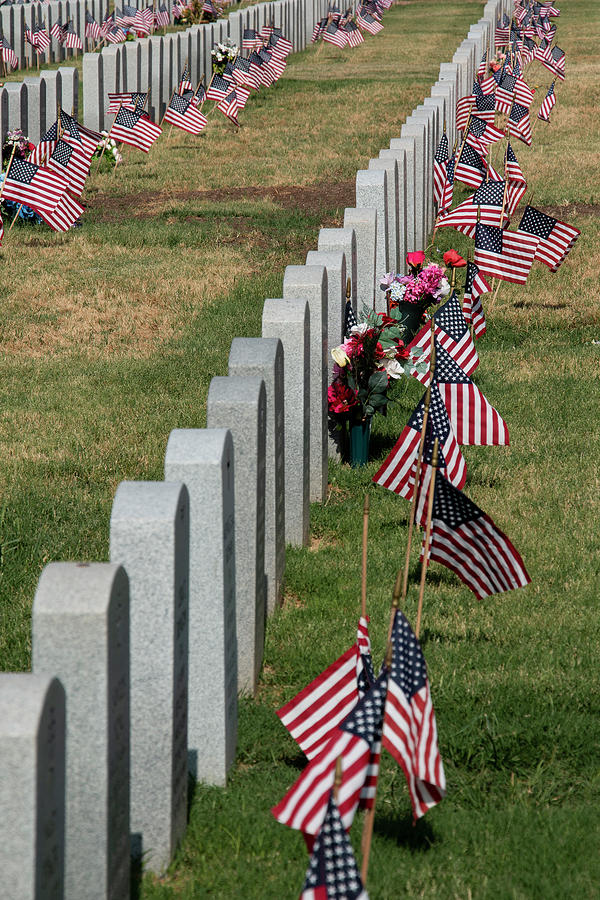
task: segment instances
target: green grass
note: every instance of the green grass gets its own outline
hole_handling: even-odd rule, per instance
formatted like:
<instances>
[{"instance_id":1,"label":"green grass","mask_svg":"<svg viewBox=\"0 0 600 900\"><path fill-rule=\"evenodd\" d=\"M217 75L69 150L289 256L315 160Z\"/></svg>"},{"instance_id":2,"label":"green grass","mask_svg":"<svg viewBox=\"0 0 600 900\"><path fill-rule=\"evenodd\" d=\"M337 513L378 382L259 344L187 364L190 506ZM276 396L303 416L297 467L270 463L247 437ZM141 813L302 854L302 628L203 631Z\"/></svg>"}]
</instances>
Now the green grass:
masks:
<instances>
[{"instance_id":1,"label":"green grass","mask_svg":"<svg viewBox=\"0 0 600 900\"><path fill-rule=\"evenodd\" d=\"M280 296L284 265L303 262L323 224L338 225L351 201L354 174L398 133L404 117L427 94L441 60L448 59L482 9L478 2L410 3L389 11L384 32L346 58L329 48L293 56L280 85L248 105L240 134L217 122L197 141L175 134L145 158L130 152L120 173L91 181L85 228L63 238L22 229L7 236L0 260L2 457L0 661L5 670L29 666L29 609L41 567L54 558L107 558L109 507L120 479L158 479L170 428L204 425L206 392L212 375L224 374L231 338L259 333L263 297ZM597 160L598 107L590 101L600 73L594 50L599 14L592 0L562 0L559 43L567 52L568 80L560 86L551 125L536 124L533 148L512 142L538 206L555 209L584 232L569 260L555 276L539 265L524 288L503 285L489 316L475 380L509 424L511 447L464 448L469 472L465 491L505 530L523 556L533 581L528 588L478 602L452 573L434 564L428 576L422 633L448 784L448 797L413 827L404 777L388 756L383 761L368 887L372 900L399 896L453 898L591 898L599 896L600 693L597 686L600 628L597 610L599 483L598 391L600 320ZM394 574L404 559L408 504L370 482L423 391L416 382L398 384L389 417L377 419L372 441L373 461L362 471L331 464L328 502L311 510L311 548L287 550L284 606L270 619L259 696L241 700L238 755L227 790L197 786L185 839L165 879L145 878L139 892L144 900L210 898L280 898L298 896L308 859L300 835L275 823L269 811L299 775L304 761L273 712L352 642L358 616L362 496L370 492L369 610L375 659L382 658ZM436 248L466 251L470 244L446 228L436 235ZM537 65L531 77L542 98L551 75ZM414 621L417 597L411 587L405 612ZM412 556L411 585L418 580L418 546ZM359 849L361 821L358 817L350 836Z\"/></svg>"}]
</instances>

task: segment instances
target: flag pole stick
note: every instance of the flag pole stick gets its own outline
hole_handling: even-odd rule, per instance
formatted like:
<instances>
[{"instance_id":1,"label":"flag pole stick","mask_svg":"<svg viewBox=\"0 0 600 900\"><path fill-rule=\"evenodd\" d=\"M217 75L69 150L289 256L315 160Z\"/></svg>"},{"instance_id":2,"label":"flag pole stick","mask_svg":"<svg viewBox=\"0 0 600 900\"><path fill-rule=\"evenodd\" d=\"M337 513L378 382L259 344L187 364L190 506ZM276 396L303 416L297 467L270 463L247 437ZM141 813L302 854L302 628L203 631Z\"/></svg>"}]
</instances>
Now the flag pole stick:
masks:
<instances>
[{"instance_id":1,"label":"flag pole stick","mask_svg":"<svg viewBox=\"0 0 600 900\"><path fill-rule=\"evenodd\" d=\"M401 600L403 604L406 599L412 541L416 514L418 491L424 446L430 408L431 390L435 365L435 323L432 315L431 320L430 367L430 378L424 401L424 407L423 420L417 457L415 475L408 528L407 545L403 575Z\"/></svg>"},{"instance_id":2,"label":"flag pole stick","mask_svg":"<svg viewBox=\"0 0 600 900\"><path fill-rule=\"evenodd\" d=\"M162 127L166 113L169 107L176 92L176 89L173 89L169 102L161 120L158 127Z\"/></svg>"},{"instance_id":3,"label":"flag pole stick","mask_svg":"<svg viewBox=\"0 0 600 900\"><path fill-rule=\"evenodd\" d=\"M436 438L434 442L432 461L432 471L429 489L428 505L425 536L424 549L421 571L421 575L415 635L418 639L420 634L420 630L425 583L428 563L431 533L431 525L438 457L438 439Z\"/></svg>"},{"instance_id":4,"label":"flag pole stick","mask_svg":"<svg viewBox=\"0 0 600 900\"><path fill-rule=\"evenodd\" d=\"M333 799L337 805L338 800L339 792L342 782L342 766L343 758L340 754L336 761L333 789Z\"/></svg>"},{"instance_id":5,"label":"flag pole stick","mask_svg":"<svg viewBox=\"0 0 600 900\"><path fill-rule=\"evenodd\" d=\"M362 566L361 589L361 614L364 619L367 616L366 605L367 581L367 561L368 533L370 506L369 494L367 493L364 498L363 513L362 553Z\"/></svg>"},{"instance_id":6,"label":"flag pole stick","mask_svg":"<svg viewBox=\"0 0 600 900\"><path fill-rule=\"evenodd\" d=\"M364 887L366 887L373 830L376 800L377 782L375 782L372 804L366 811L363 824L363 831L361 841L362 858L361 869L361 878ZM392 605L391 609L385 665L389 672L391 668L393 648L391 637L395 616L399 607L401 578L401 570L398 570L393 591Z\"/></svg>"}]
</instances>

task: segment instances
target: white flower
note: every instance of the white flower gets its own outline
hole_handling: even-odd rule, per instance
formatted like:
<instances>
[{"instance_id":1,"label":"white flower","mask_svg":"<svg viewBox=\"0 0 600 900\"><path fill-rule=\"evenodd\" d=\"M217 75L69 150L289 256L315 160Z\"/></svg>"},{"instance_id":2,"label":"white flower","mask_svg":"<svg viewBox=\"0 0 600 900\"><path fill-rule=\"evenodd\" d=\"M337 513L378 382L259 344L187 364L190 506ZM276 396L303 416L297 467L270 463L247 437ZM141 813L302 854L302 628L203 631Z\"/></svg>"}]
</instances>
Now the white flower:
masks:
<instances>
[{"instance_id":1,"label":"white flower","mask_svg":"<svg viewBox=\"0 0 600 900\"><path fill-rule=\"evenodd\" d=\"M351 334L365 334L370 326L366 323L359 323L351 328Z\"/></svg>"},{"instance_id":2,"label":"white flower","mask_svg":"<svg viewBox=\"0 0 600 900\"><path fill-rule=\"evenodd\" d=\"M397 302L402 301L406 290L406 286L397 282L393 282L390 286L390 295L391 299Z\"/></svg>"},{"instance_id":3,"label":"white flower","mask_svg":"<svg viewBox=\"0 0 600 900\"><path fill-rule=\"evenodd\" d=\"M345 352L341 347L336 347L330 352L333 358L337 365L343 368L345 366L350 362L349 358Z\"/></svg>"},{"instance_id":4,"label":"white flower","mask_svg":"<svg viewBox=\"0 0 600 900\"><path fill-rule=\"evenodd\" d=\"M443 297L447 296L450 292L450 284L446 278L442 278L438 288L437 295L439 297Z\"/></svg>"},{"instance_id":5,"label":"white flower","mask_svg":"<svg viewBox=\"0 0 600 900\"><path fill-rule=\"evenodd\" d=\"M394 358L393 359L385 358L381 362L381 366L386 372L388 376L394 379L400 379L404 374L404 369L400 362Z\"/></svg>"}]
</instances>

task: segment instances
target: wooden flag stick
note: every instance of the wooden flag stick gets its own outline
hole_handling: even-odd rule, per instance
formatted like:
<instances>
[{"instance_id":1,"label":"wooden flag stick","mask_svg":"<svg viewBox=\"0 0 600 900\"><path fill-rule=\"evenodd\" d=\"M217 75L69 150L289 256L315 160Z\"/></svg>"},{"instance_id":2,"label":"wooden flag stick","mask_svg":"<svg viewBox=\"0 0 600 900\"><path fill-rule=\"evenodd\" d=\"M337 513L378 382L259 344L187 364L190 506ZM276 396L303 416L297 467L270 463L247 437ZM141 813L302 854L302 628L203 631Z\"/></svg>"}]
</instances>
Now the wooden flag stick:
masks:
<instances>
[{"instance_id":1,"label":"wooden flag stick","mask_svg":"<svg viewBox=\"0 0 600 900\"><path fill-rule=\"evenodd\" d=\"M438 458L438 439L436 438L434 442L432 461L432 471L429 489L428 505L425 536L420 585L417 616L415 632L417 639L419 638L421 621L424 592L430 545L432 514Z\"/></svg>"},{"instance_id":2,"label":"wooden flag stick","mask_svg":"<svg viewBox=\"0 0 600 900\"><path fill-rule=\"evenodd\" d=\"M159 127L162 127L166 113L169 107L176 92L176 89L173 89L169 102L169 103L166 108L162 118L159 124Z\"/></svg>"},{"instance_id":3,"label":"wooden flag stick","mask_svg":"<svg viewBox=\"0 0 600 900\"><path fill-rule=\"evenodd\" d=\"M362 555L361 599L361 614L364 619L367 615L366 606L367 580L367 559L368 537L368 532L370 505L369 493L367 493L364 498L363 513Z\"/></svg>"},{"instance_id":4,"label":"wooden flag stick","mask_svg":"<svg viewBox=\"0 0 600 900\"><path fill-rule=\"evenodd\" d=\"M341 787L342 783L342 767L343 757L339 756L336 761L333 789L333 798L336 804L338 803L339 791Z\"/></svg>"},{"instance_id":5,"label":"wooden flag stick","mask_svg":"<svg viewBox=\"0 0 600 900\"><path fill-rule=\"evenodd\" d=\"M366 888L375 812L377 782L375 785L371 806L366 811L363 824L363 831L361 841L362 858L361 871L361 880ZM402 574L401 570L398 570L394 586L387 646L385 661L385 665L388 671L391 671L393 648L391 637L395 615L399 607L401 578Z\"/></svg>"}]
</instances>

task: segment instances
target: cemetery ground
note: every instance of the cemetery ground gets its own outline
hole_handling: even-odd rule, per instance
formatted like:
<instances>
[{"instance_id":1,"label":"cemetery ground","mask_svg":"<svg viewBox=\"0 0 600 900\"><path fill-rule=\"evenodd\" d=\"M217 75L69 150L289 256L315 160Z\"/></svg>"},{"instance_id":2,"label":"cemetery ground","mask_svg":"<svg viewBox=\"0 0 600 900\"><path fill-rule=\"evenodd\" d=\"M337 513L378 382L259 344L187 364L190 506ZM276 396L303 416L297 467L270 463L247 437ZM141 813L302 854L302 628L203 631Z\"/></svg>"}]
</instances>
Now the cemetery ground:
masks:
<instances>
[{"instance_id":1,"label":"cemetery ground","mask_svg":"<svg viewBox=\"0 0 600 900\"><path fill-rule=\"evenodd\" d=\"M328 47L292 56L280 84L248 104L239 134L211 114L205 137L195 140L176 131L146 157L126 149L123 170L91 180L83 229L64 236L15 227L0 252L2 439L0 659L3 669L27 669L30 661L29 613L37 579L46 562L57 559L108 559L108 521L116 485L122 480L162 479L166 439L171 428L203 426L209 379L225 373L232 337L259 334L263 299L280 296L285 265L303 262L322 225L337 226L354 200L354 175L399 132L403 119L428 92L437 70L480 14L480 2L400 3L386 15L384 32L348 55ZM599 511L598 360L600 341L598 135L600 111L594 98L600 70L595 51L600 14L593 0L562 0L559 29L568 69L550 125L536 121L532 148L513 142L536 206L578 226L583 236L557 275L537 265L525 289L503 284L495 305L487 304L488 332L478 343L481 362L474 379L509 424L511 447L465 447L469 473L465 491L505 530L523 557L533 581L529 588L478 601L450 572L434 564L428 574L422 632L449 795L413 827L404 776L388 755L383 757L368 886L372 900L397 896L455 898L587 898L597 895L600 720L597 662L600 649L597 524ZM303 769L304 760L273 712L353 642L359 610L362 506L365 490L371 494L368 606L375 663L382 658L394 577L404 558L408 503L369 482L423 392L418 383L401 382L387 418L375 420L371 464L363 471L331 463L328 502L311 510L311 546L287 552L284 606L269 621L259 697L240 702L238 757L227 789L196 786L186 838L165 879L145 878L139 888L141 898L280 898L298 896L308 860L301 836L274 822L269 812ZM468 243L448 228L436 234L435 248L467 251ZM551 77L537 62L528 72L541 100ZM350 836L358 852L362 820L358 815ZM404 611L413 622L416 608L414 588ZM418 579L418 540L413 551L412 583Z\"/></svg>"}]
</instances>

